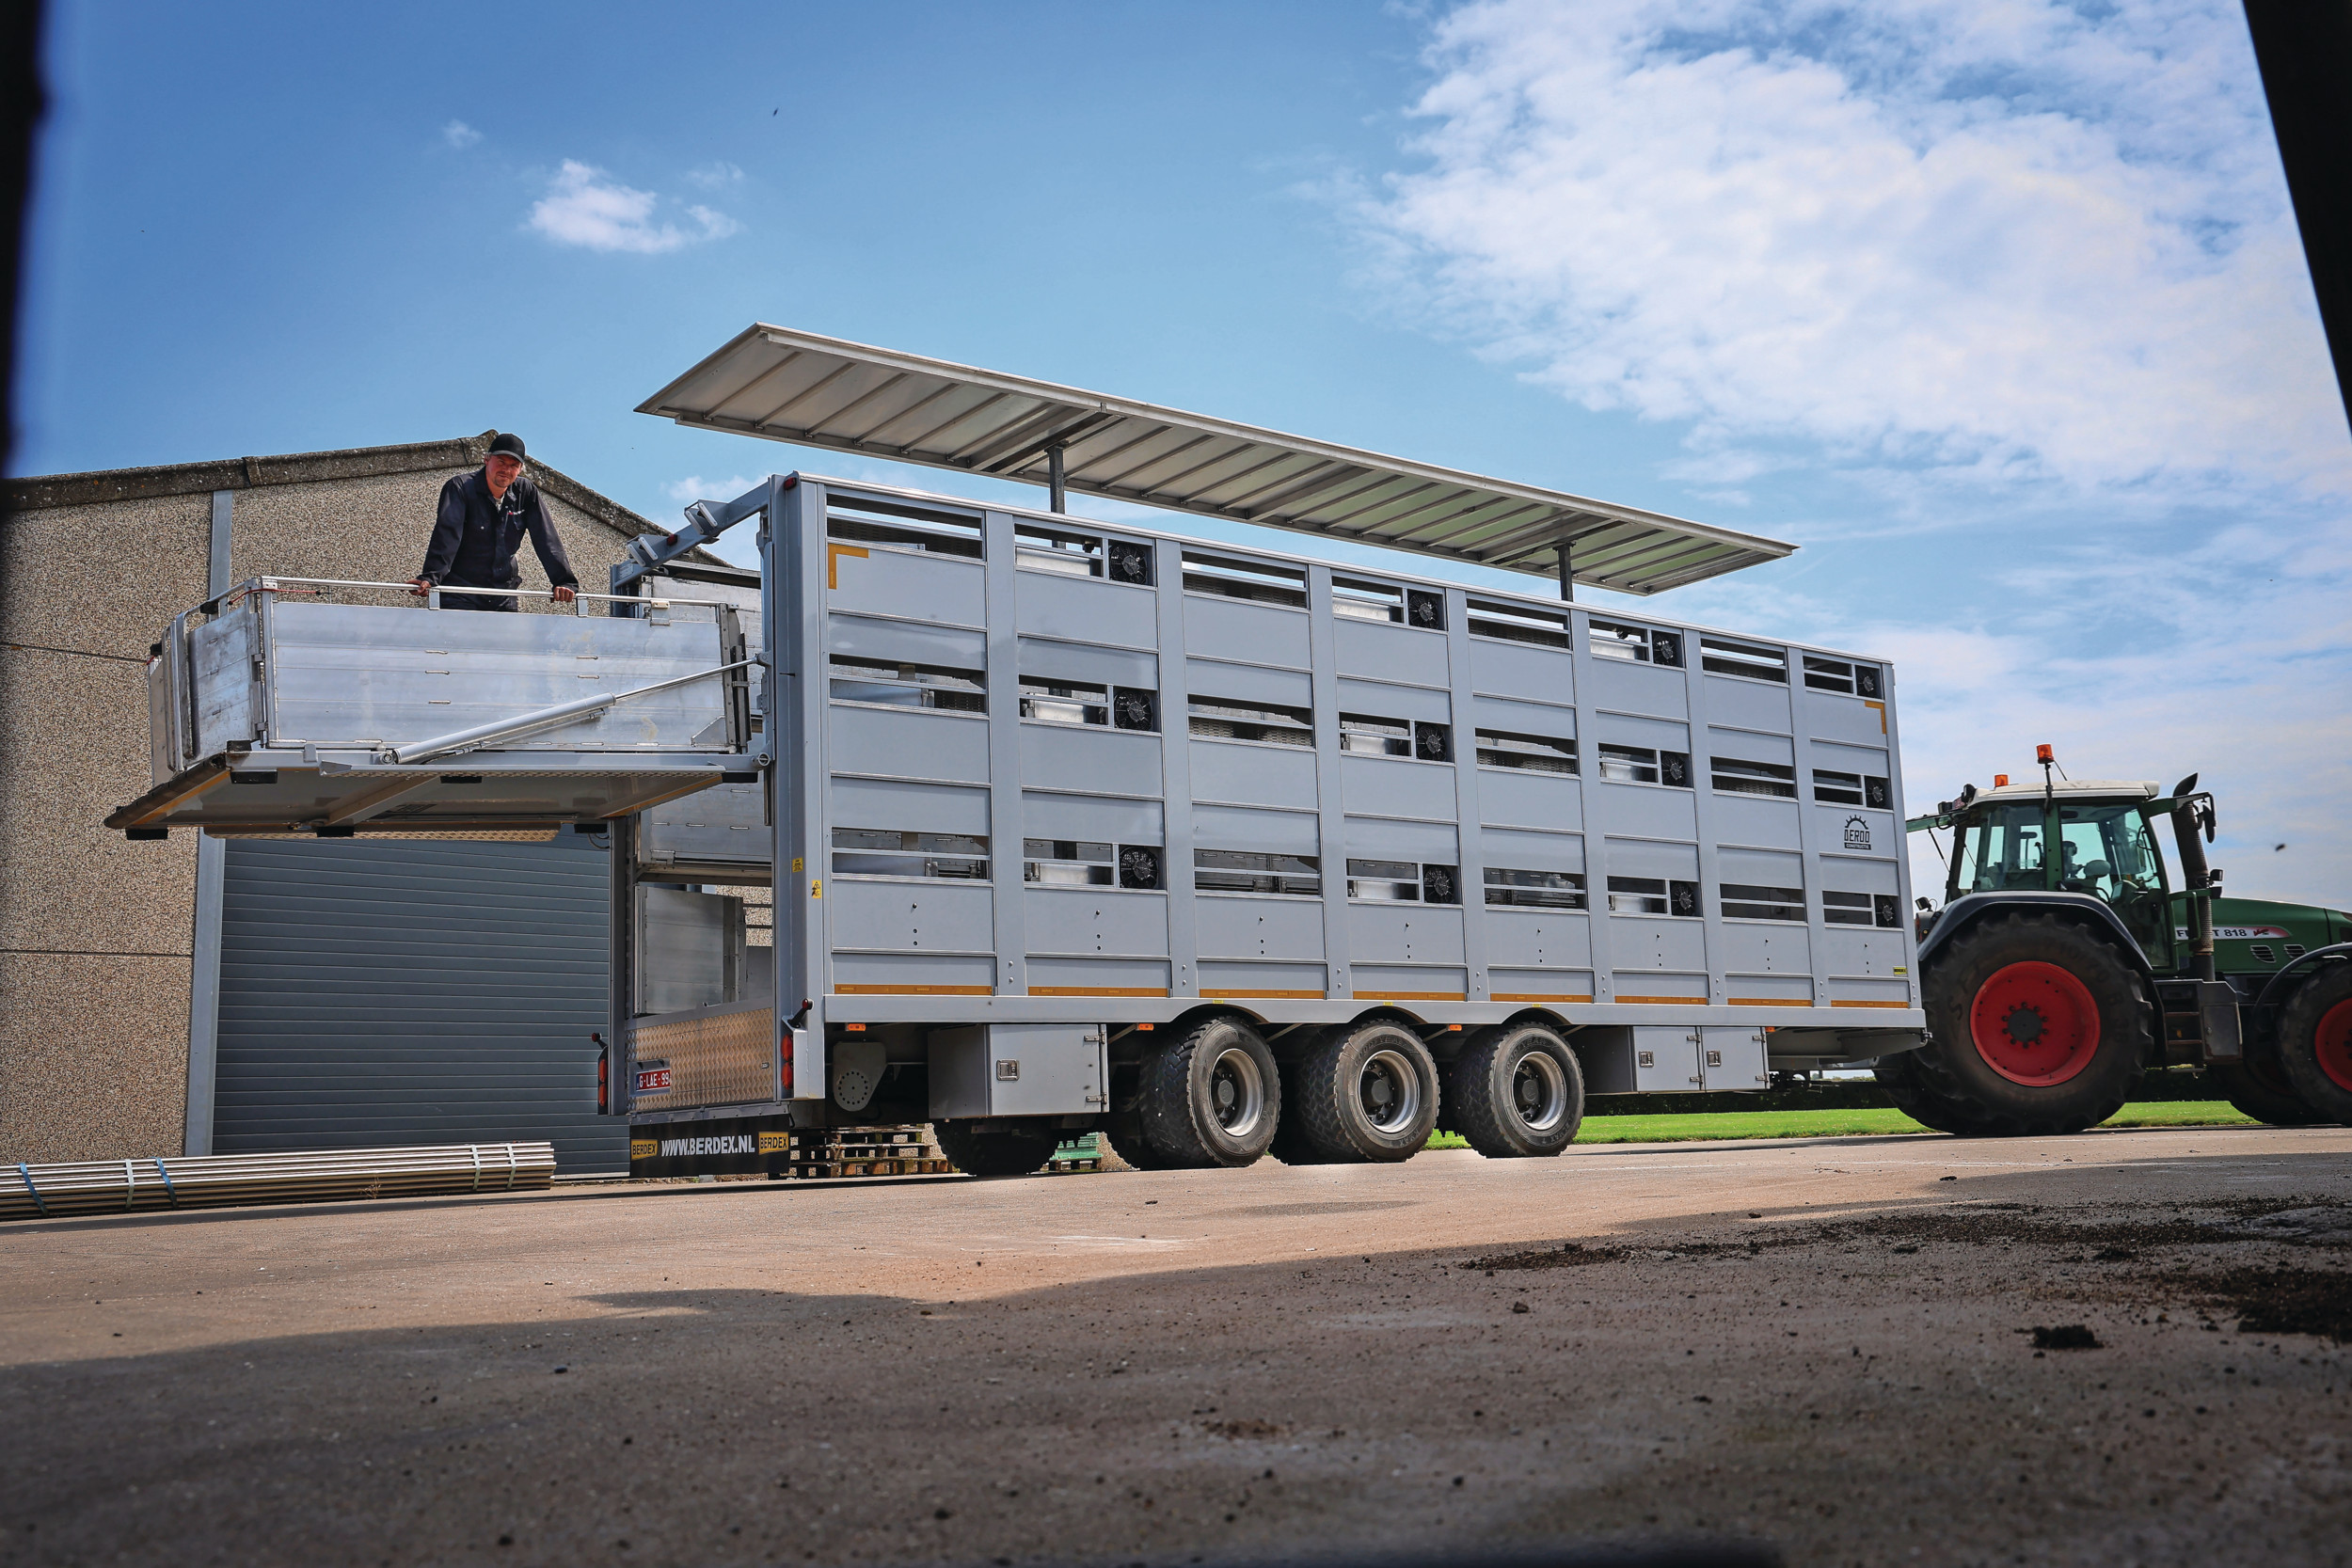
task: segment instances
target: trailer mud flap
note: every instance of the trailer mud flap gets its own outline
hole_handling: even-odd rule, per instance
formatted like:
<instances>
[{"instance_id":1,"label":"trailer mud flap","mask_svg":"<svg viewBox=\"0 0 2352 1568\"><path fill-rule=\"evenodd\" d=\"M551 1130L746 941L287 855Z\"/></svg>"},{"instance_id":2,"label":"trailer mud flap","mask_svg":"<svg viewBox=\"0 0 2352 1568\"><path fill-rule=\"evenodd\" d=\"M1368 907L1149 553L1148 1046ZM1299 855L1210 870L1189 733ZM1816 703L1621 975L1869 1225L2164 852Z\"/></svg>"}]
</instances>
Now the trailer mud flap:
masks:
<instances>
[{"instance_id":1,"label":"trailer mud flap","mask_svg":"<svg viewBox=\"0 0 2352 1568\"><path fill-rule=\"evenodd\" d=\"M792 1145L790 1118L785 1115L744 1118L695 1120L632 1128L630 1146L630 1172L633 1179L761 1173L788 1160Z\"/></svg>"}]
</instances>

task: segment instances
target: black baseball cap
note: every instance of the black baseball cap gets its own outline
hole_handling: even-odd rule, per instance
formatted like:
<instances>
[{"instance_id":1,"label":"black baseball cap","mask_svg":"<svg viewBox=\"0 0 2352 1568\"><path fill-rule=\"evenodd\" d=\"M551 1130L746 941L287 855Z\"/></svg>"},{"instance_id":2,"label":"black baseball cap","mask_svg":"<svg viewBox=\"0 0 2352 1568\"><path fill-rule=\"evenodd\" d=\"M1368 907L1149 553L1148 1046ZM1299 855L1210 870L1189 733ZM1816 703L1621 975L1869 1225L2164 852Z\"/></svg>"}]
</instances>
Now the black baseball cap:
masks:
<instances>
[{"instance_id":1,"label":"black baseball cap","mask_svg":"<svg viewBox=\"0 0 2352 1568\"><path fill-rule=\"evenodd\" d=\"M487 455L509 455L519 461L525 460L526 454L524 443L520 437L511 433L502 433L494 436L489 443Z\"/></svg>"}]
</instances>

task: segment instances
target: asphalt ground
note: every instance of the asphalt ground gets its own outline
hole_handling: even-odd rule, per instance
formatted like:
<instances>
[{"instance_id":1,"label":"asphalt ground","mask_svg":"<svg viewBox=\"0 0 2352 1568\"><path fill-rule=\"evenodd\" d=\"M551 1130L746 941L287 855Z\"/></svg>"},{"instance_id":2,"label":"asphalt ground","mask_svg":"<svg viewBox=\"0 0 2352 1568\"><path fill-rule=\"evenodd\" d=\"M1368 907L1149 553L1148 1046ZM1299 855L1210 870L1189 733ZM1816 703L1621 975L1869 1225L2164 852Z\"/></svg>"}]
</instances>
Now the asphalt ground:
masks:
<instances>
[{"instance_id":1,"label":"asphalt ground","mask_svg":"<svg viewBox=\"0 0 2352 1568\"><path fill-rule=\"evenodd\" d=\"M534 1195L32 1222L0 1233L0 1563L1150 1563L1446 1558L1594 1543L1743 1541L1811 1563L2341 1563L2352 1559L2352 1131L2198 1128L1979 1142L1919 1136L1730 1145L1595 1146L1538 1163L1430 1152L1404 1165L898 1181L579 1187Z\"/></svg>"}]
</instances>

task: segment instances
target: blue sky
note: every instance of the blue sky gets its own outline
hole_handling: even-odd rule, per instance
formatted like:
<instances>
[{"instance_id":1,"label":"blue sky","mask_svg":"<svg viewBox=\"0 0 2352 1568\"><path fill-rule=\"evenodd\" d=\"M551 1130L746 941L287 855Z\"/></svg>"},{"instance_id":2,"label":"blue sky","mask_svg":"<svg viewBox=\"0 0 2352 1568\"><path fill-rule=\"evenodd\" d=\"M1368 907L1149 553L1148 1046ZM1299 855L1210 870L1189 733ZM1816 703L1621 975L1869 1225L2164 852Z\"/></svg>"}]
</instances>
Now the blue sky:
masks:
<instances>
[{"instance_id":1,"label":"blue sky","mask_svg":"<svg viewBox=\"0 0 2352 1568\"><path fill-rule=\"evenodd\" d=\"M636 403L755 318L989 366L1697 517L1799 542L1795 559L1661 598L1659 612L1871 651L1897 661L1914 801L2025 765L2046 738L2076 776L2203 776L2219 790L2233 887L2346 904L2352 848L2332 807L2352 792L2352 458L2239 11L2222 0L2077 7L2026 0L1684 0L1376 6L1285 4L530 8L54 5L50 122L36 211L19 473L49 472L413 440L511 427L548 461L652 517L777 467L842 471L843 458L678 429L629 412ZM974 492L954 475L866 467L859 476Z\"/></svg>"}]
</instances>

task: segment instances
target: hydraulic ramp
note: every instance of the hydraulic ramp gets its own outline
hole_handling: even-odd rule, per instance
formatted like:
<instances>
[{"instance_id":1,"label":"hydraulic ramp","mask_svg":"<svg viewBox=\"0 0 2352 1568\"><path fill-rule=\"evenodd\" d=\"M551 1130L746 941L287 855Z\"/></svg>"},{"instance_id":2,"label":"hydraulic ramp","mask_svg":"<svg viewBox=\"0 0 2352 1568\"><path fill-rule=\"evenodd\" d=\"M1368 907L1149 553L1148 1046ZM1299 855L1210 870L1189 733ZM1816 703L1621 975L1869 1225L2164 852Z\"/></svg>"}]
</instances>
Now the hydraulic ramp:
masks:
<instances>
[{"instance_id":1,"label":"hydraulic ramp","mask_svg":"<svg viewBox=\"0 0 2352 1568\"><path fill-rule=\"evenodd\" d=\"M755 784L766 762L753 671L756 651L735 607L713 600L629 599L623 615L481 614L433 604L335 602L406 594L402 585L262 577L179 616L152 650L148 671L152 789L106 818L132 837L164 837L172 827L199 827L218 836L381 834L545 837L567 826L596 827L726 781Z\"/></svg>"}]
</instances>

